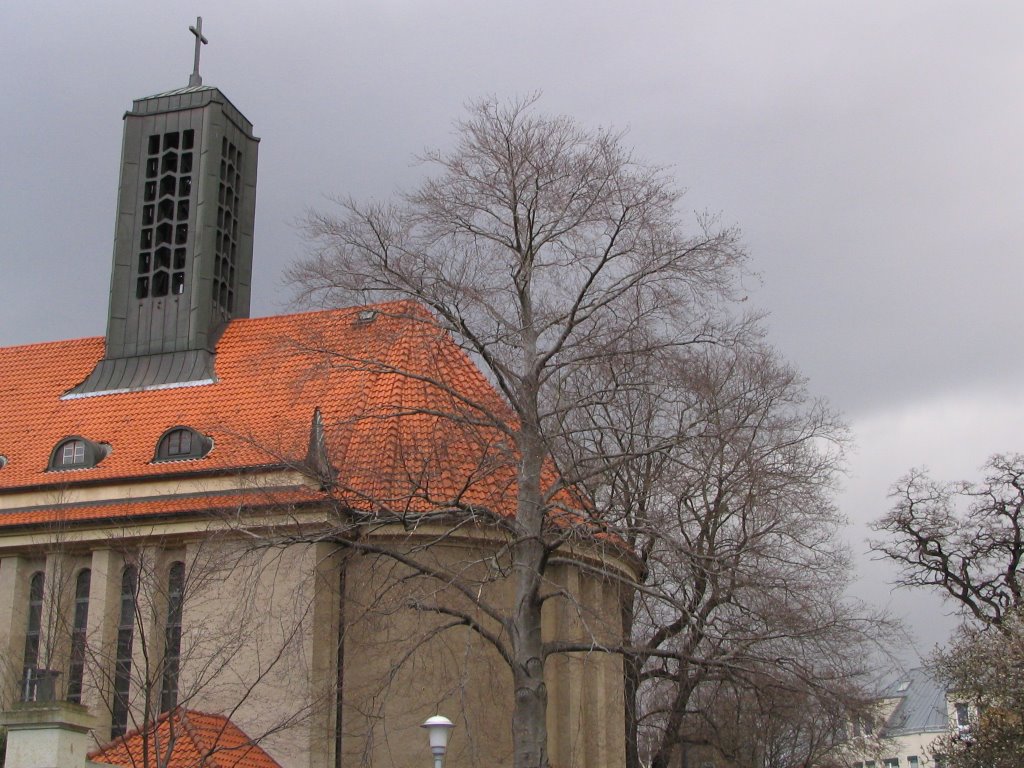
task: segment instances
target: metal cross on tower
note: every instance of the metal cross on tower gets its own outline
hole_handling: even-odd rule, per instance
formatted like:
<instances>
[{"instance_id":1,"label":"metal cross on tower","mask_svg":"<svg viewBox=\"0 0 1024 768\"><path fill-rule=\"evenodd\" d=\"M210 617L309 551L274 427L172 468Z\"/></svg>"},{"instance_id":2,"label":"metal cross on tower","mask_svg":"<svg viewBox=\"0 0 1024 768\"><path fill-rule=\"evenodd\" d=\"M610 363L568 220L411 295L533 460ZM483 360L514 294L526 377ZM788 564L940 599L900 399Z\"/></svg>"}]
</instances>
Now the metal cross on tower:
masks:
<instances>
[{"instance_id":1,"label":"metal cross on tower","mask_svg":"<svg viewBox=\"0 0 1024 768\"><path fill-rule=\"evenodd\" d=\"M199 72L201 45L209 43L207 39L202 33L202 17L197 17L196 25L188 27L190 31L196 38L195 45L194 64L194 68L189 80L189 86L195 86L202 85L202 79Z\"/></svg>"}]
</instances>

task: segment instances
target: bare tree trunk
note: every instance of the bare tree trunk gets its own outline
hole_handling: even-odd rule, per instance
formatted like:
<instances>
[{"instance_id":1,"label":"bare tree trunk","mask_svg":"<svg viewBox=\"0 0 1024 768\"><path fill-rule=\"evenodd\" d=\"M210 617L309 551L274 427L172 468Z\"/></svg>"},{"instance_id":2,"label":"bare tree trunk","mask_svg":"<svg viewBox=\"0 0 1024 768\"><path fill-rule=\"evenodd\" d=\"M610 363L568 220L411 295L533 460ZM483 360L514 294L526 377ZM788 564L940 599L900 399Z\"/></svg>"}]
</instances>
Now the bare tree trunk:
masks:
<instances>
[{"instance_id":1,"label":"bare tree trunk","mask_svg":"<svg viewBox=\"0 0 1024 768\"><path fill-rule=\"evenodd\" d=\"M693 691L693 685L684 682L687 676L685 666L681 665L678 677L679 682L676 694L670 708L670 714L667 720L658 749L651 761L651 768L669 768L673 755L682 742L682 732L687 706Z\"/></svg>"},{"instance_id":2,"label":"bare tree trunk","mask_svg":"<svg viewBox=\"0 0 1024 768\"><path fill-rule=\"evenodd\" d=\"M638 700L642 662L635 654L624 654L623 661L625 715L625 768L641 768L638 737L639 725L640 705ZM622 635L627 643L632 637L634 618L634 607L633 596L629 595L621 601Z\"/></svg>"},{"instance_id":3,"label":"bare tree trunk","mask_svg":"<svg viewBox=\"0 0 1024 768\"><path fill-rule=\"evenodd\" d=\"M541 605L538 599L539 568L543 555L543 544L537 539L527 539L519 543L515 565L516 603L512 624L513 680L515 695L512 723L513 742L516 768L548 768L546 723L547 693L544 677L544 653L541 628Z\"/></svg>"},{"instance_id":4,"label":"bare tree trunk","mask_svg":"<svg viewBox=\"0 0 1024 768\"><path fill-rule=\"evenodd\" d=\"M521 440L522 460L519 478L517 521L518 539L516 543L513 568L516 594L511 630L514 667L513 676L515 695L512 723L515 768L548 768L546 715L547 711L547 693L544 677L544 652L541 623L542 613L540 590L546 552L543 539L544 509L540 484L544 452L535 418L533 423L524 423Z\"/></svg>"}]
</instances>

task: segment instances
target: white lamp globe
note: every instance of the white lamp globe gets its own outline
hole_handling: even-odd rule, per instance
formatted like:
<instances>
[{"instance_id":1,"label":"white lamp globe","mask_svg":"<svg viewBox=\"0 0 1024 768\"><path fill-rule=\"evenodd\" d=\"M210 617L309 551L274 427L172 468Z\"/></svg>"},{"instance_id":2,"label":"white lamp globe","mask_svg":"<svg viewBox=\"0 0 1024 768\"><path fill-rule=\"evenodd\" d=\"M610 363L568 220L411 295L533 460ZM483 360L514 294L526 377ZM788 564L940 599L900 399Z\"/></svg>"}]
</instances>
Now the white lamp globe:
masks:
<instances>
[{"instance_id":1,"label":"white lamp globe","mask_svg":"<svg viewBox=\"0 0 1024 768\"><path fill-rule=\"evenodd\" d=\"M437 757L443 756L446 752L451 731L455 726L447 717L436 715L427 719L421 726L428 731L431 752Z\"/></svg>"}]
</instances>

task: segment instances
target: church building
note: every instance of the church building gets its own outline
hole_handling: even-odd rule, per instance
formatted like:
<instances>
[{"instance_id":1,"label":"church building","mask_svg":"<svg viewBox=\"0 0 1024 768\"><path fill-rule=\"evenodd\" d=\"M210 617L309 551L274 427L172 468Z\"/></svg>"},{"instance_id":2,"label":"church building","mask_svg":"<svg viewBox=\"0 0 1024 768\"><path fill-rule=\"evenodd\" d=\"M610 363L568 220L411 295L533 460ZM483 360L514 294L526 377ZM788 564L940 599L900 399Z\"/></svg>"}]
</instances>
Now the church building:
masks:
<instances>
[{"instance_id":1,"label":"church building","mask_svg":"<svg viewBox=\"0 0 1024 768\"><path fill-rule=\"evenodd\" d=\"M0 349L0 710L8 731L8 768L24 765L273 766L292 768L425 765L430 758L420 723L438 713L454 721L446 766L511 766L512 677L506 662L481 633L502 631L479 605L510 605L506 532L495 522L516 512L515 451L499 433L466 416L467 402L505 409L501 396L426 309L410 301L250 319L258 141L250 122L218 88L203 84L198 72L201 26L196 24L196 67L188 86L137 99L125 116L106 335ZM550 761L557 768L624 765L622 661L598 651L550 657L545 667ZM633 576L631 560L608 536L575 536L547 577L566 597L545 607L544 637L592 641L595 649L619 641L621 584Z\"/></svg>"}]
</instances>

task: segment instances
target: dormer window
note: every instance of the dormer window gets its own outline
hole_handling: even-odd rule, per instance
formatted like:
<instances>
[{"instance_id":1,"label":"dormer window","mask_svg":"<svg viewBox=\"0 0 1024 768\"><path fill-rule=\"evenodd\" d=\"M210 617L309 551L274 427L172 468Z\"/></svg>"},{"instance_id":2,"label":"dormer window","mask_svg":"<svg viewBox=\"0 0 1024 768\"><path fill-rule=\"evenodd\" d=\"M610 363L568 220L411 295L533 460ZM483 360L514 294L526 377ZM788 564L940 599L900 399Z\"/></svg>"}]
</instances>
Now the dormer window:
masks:
<instances>
[{"instance_id":1,"label":"dormer window","mask_svg":"<svg viewBox=\"0 0 1024 768\"><path fill-rule=\"evenodd\" d=\"M49 470L54 471L91 468L101 462L110 453L110 447L104 444L100 444L79 436L74 436L64 440L57 445L51 455Z\"/></svg>"},{"instance_id":2,"label":"dormer window","mask_svg":"<svg viewBox=\"0 0 1024 768\"><path fill-rule=\"evenodd\" d=\"M175 461L201 458L207 455L212 447L212 440L188 427L177 426L164 433L158 444L154 462Z\"/></svg>"}]
</instances>

